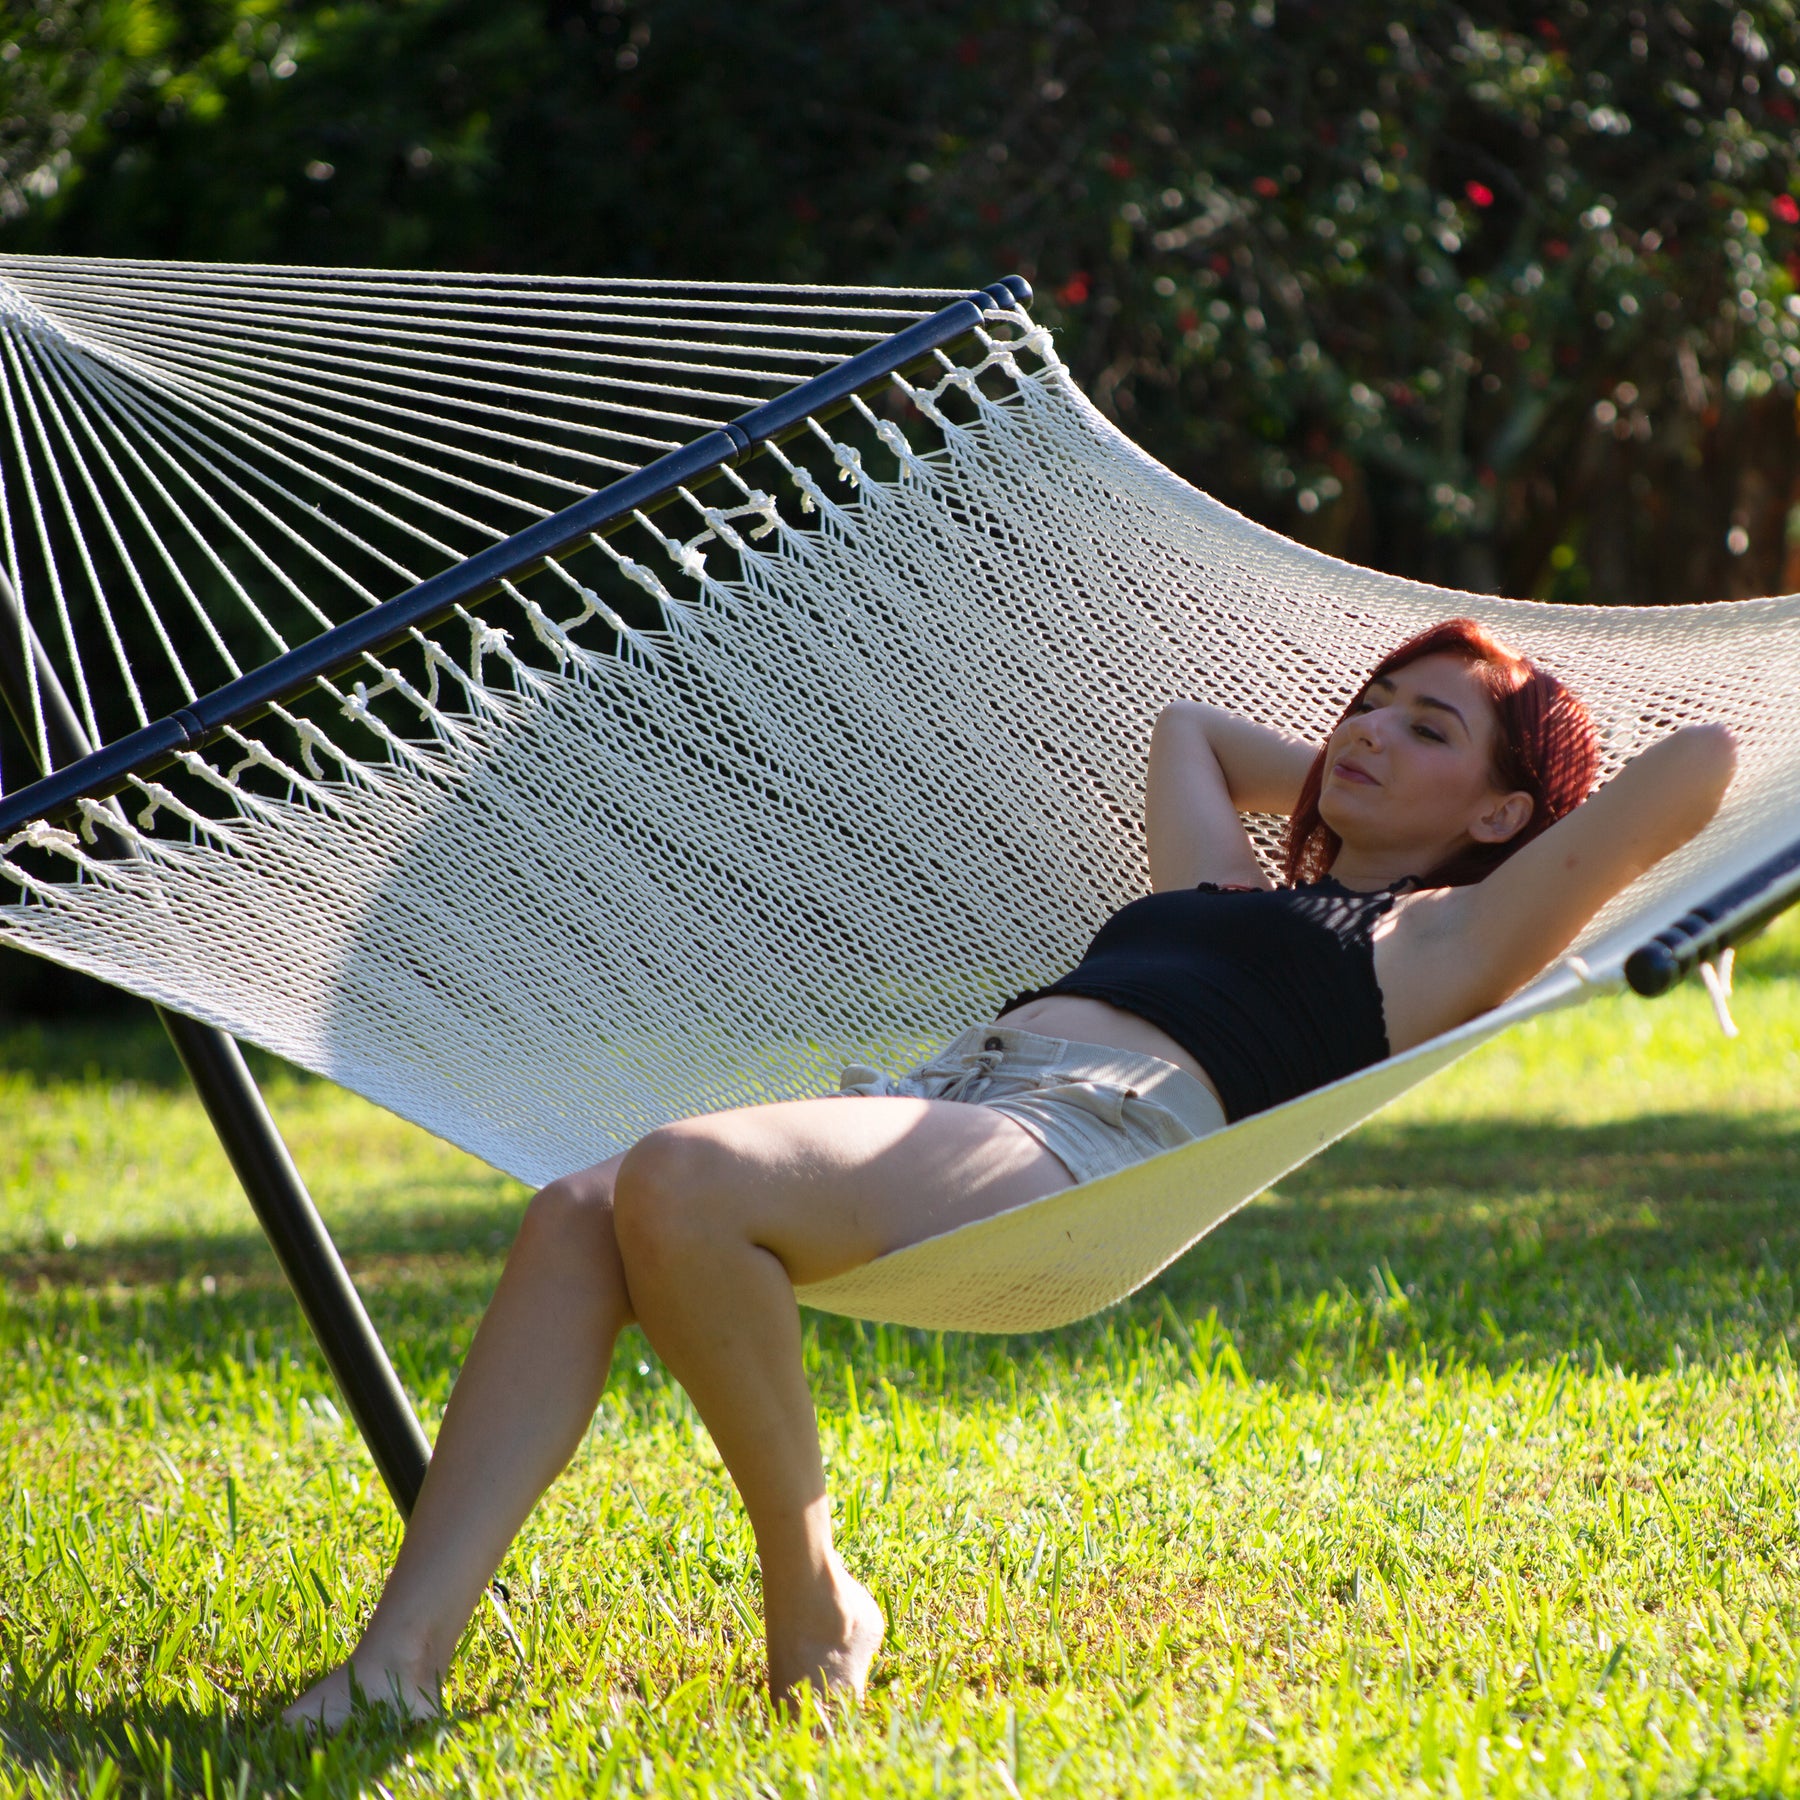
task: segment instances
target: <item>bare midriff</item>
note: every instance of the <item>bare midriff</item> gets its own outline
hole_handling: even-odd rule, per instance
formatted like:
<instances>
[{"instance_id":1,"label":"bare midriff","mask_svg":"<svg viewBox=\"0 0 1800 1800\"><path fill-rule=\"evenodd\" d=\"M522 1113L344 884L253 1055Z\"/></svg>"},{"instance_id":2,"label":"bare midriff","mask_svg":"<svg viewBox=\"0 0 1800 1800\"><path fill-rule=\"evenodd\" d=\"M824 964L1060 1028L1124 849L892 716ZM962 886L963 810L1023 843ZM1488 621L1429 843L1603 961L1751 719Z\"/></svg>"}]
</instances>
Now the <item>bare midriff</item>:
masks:
<instances>
[{"instance_id":1,"label":"bare midriff","mask_svg":"<svg viewBox=\"0 0 1800 1800\"><path fill-rule=\"evenodd\" d=\"M1056 995L1030 1001L1002 1015L996 1022L1043 1036L1145 1054L1170 1063L1194 1077L1217 1099L1221 1098L1212 1079L1188 1052L1158 1028L1134 1014L1097 999L1077 996Z\"/></svg>"}]
</instances>

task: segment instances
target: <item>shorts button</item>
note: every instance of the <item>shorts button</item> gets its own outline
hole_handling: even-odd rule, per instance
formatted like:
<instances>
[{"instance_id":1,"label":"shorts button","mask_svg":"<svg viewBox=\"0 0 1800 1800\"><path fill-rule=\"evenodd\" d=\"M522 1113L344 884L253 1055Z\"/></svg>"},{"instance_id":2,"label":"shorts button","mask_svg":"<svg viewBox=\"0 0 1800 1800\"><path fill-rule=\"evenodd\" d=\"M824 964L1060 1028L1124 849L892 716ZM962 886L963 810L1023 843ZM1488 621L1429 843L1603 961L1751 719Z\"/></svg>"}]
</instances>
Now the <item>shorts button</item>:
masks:
<instances>
[{"instance_id":1,"label":"shorts button","mask_svg":"<svg viewBox=\"0 0 1800 1800\"><path fill-rule=\"evenodd\" d=\"M1004 1040L998 1037L990 1037L985 1040L983 1048L988 1051L995 1051L1004 1049Z\"/></svg>"}]
</instances>

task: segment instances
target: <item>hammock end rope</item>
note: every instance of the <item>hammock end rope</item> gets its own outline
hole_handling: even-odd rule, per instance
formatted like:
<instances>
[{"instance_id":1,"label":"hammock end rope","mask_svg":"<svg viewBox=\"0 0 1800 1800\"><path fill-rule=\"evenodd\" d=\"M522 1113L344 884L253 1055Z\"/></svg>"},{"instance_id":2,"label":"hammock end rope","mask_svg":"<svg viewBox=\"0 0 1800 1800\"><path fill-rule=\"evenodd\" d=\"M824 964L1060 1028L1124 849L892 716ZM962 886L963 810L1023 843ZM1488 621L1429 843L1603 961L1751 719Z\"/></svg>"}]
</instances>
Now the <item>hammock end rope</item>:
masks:
<instances>
[{"instance_id":1,"label":"hammock end rope","mask_svg":"<svg viewBox=\"0 0 1800 1800\"><path fill-rule=\"evenodd\" d=\"M1729 1003L1732 991L1732 976L1735 951L1728 946L1719 951L1716 957L1702 961L1699 966L1700 974L1719 1028L1726 1038L1735 1040L1741 1033L1732 1016Z\"/></svg>"}]
</instances>

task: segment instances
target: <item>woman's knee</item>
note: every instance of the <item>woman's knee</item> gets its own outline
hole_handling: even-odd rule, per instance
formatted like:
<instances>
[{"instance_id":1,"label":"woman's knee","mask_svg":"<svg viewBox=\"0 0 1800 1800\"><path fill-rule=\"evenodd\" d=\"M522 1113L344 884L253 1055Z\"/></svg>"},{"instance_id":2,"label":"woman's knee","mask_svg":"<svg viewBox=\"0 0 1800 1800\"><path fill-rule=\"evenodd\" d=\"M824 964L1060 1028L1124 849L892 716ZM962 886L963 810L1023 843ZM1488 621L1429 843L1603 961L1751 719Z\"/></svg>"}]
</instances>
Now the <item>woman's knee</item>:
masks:
<instances>
[{"instance_id":1,"label":"woman's knee","mask_svg":"<svg viewBox=\"0 0 1800 1800\"><path fill-rule=\"evenodd\" d=\"M614 1192L615 1224L621 1251L629 1269L649 1273L664 1265L680 1267L710 1238L716 1238L724 1222L719 1195L729 1191L733 1160L731 1151L703 1121L682 1121L650 1132L627 1152L620 1166Z\"/></svg>"},{"instance_id":2,"label":"woman's knee","mask_svg":"<svg viewBox=\"0 0 1800 1800\"><path fill-rule=\"evenodd\" d=\"M528 1202L520 1228L520 1240L567 1253L617 1254L613 1212L615 1180L619 1159L567 1174L546 1184Z\"/></svg>"}]
</instances>

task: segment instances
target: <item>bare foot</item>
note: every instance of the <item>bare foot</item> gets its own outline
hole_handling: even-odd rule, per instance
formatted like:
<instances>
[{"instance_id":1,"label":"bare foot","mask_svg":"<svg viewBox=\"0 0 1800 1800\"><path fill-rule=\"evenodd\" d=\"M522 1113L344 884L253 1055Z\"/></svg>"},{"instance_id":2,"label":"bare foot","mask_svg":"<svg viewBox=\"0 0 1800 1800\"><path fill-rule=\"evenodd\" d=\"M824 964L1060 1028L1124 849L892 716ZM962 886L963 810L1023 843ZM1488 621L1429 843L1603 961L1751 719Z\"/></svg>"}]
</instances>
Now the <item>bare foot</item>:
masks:
<instances>
[{"instance_id":1,"label":"bare foot","mask_svg":"<svg viewBox=\"0 0 1800 1800\"><path fill-rule=\"evenodd\" d=\"M432 1720L442 1717L439 1674L422 1663L396 1659L384 1659L359 1647L352 1657L326 1675L283 1711L282 1721L295 1726L317 1726L327 1731L336 1730L360 1710L382 1708L405 1720Z\"/></svg>"},{"instance_id":2,"label":"bare foot","mask_svg":"<svg viewBox=\"0 0 1800 1800\"><path fill-rule=\"evenodd\" d=\"M777 1703L790 1702L800 1687L810 1685L821 1695L862 1697L869 1669L883 1639L886 1621L872 1595L846 1571L833 1551L830 1591L801 1607L770 1608L767 1623L770 1691Z\"/></svg>"}]
</instances>

